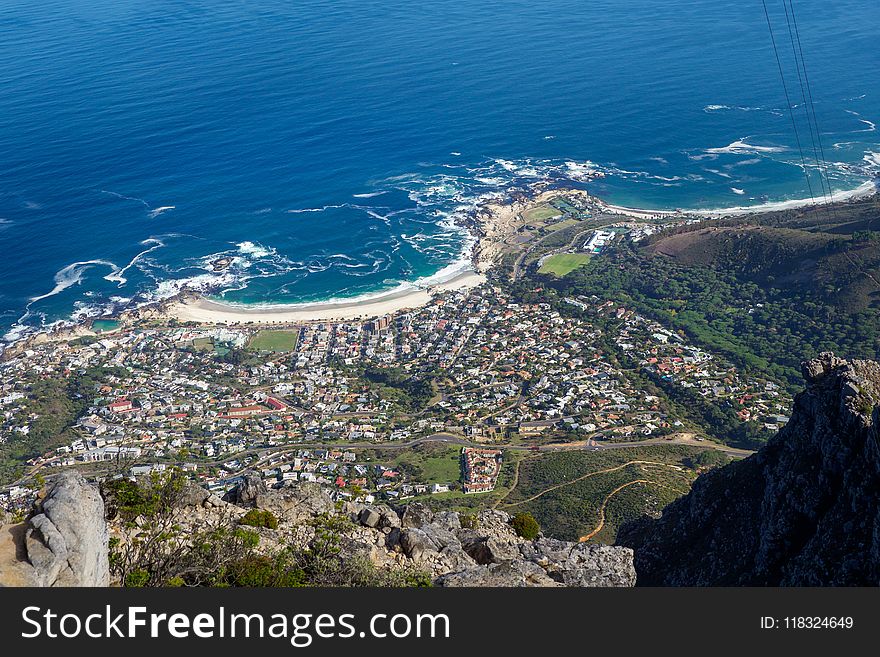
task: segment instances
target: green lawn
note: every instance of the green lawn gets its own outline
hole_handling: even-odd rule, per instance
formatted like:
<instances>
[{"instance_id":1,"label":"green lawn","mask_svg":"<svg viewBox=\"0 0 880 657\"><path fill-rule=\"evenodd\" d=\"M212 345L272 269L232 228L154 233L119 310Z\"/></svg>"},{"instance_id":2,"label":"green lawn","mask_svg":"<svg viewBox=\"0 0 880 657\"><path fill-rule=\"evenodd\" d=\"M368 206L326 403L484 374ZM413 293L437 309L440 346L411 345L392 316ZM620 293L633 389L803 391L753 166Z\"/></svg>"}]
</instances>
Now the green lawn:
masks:
<instances>
[{"instance_id":1,"label":"green lawn","mask_svg":"<svg viewBox=\"0 0 880 657\"><path fill-rule=\"evenodd\" d=\"M547 259L539 270L539 273L546 274L546 273L553 274L559 277L563 277L579 267L584 265L590 260L590 255L586 254L571 254L565 253L552 256Z\"/></svg>"},{"instance_id":2,"label":"green lawn","mask_svg":"<svg viewBox=\"0 0 880 657\"><path fill-rule=\"evenodd\" d=\"M248 344L248 349L253 351L283 353L293 351L297 344L299 333L298 331L283 331L263 330L254 336Z\"/></svg>"},{"instance_id":3,"label":"green lawn","mask_svg":"<svg viewBox=\"0 0 880 657\"><path fill-rule=\"evenodd\" d=\"M543 221L564 214L559 210L549 206L542 205L528 210L523 213L523 217L526 221L531 222Z\"/></svg>"}]
</instances>

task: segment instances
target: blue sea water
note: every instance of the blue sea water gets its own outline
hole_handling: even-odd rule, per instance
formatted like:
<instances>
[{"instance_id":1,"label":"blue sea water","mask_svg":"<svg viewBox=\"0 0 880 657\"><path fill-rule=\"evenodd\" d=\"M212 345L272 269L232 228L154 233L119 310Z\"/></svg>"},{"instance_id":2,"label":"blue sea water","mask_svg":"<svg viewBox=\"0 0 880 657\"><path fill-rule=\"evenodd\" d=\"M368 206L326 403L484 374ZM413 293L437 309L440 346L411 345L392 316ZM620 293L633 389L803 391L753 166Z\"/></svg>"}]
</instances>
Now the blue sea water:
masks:
<instances>
[{"instance_id":1,"label":"blue sea water","mask_svg":"<svg viewBox=\"0 0 880 657\"><path fill-rule=\"evenodd\" d=\"M429 3L382 0L3 0L0 11L0 332L10 339L35 326L105 312L193 287L237 303L298 303L377 293L456 268L469 241L454 219L481 200L547 178L579 184L617 204L661 208L709 208L748 205L810 196L760 1L709 0L480 0L435 0ZM880 23L880 4L873 0L796 0L798 25L833 189L850 190L876 177L880 159L877 27ZM793 110L808 155L807 121L781 0L768 0ZM223 255L234 259L230 269L215 273L210 262ZM585 184L583 173L601 169L607 177ZM817 170L807 161L814 188L819 186Z\"/></svg>"}]
</instances>

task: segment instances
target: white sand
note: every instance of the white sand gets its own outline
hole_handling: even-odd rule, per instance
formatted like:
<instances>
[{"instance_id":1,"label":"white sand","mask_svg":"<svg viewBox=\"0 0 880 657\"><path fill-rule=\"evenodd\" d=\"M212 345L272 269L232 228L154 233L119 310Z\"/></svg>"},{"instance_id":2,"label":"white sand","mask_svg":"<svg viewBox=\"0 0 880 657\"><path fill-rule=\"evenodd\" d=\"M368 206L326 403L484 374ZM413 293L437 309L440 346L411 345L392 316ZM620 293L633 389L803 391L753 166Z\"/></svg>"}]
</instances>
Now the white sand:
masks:
<instances>
[{"instance_id":1,"label":"white sand","mask_svg":"<svg viewBox=\"0 0 880 657\"><path fill-rule=\"evenodd\" d=\"M813 206L821 206L825 200L821 198L814 199L801 199L766 203L758 205L711 209L687 209L680 211L672 211L630 208L620 206L605 204L605 208L610 212L642 219L661 217L671 217L683 214L715 217L736 216L787 210ZM851 201L870 196L877 193L877 184L871 180L852 190L834 192L831 198L835 202Z\"/></svg>"},{"instance_id":2,"label":"white sand","mask_svg":"<svg viewBox=\"0 0 880 657\"><path fill-rule=\"evenodd\" d=\"M633 217L639 219L646 219L665 218L677 216L683 213L676 211L672 211L645 209L630 208L622 206L603 204L604 209L608 212Z\"/></svg>"},{"instance_id":3,"label":"white sand","mask_svg":"<svg viewBox=\"0 0 880 657\"><path fill-rule=\"evenodd\" d=\"M168 317L182 321L212 324L280 324L316 321L367 319L427 305L435 294L445 291L465 290L481 285L487 279L481 274L468 269L447 281L438 283L424 289L405 290L349 302L308 304L287 306L249 307L226 304L202 298L192 301L174 303L164 314Z\"/></svg>"},{"instance_id":4,"label":"white sand","mask_svg":"<svg viewBox=\"0 0 880 657\"><path fill-rule=\"evenodd\" d=\"M760 205L718 209L693 210L692 213L718 217L752 214L787 210L813 206L820 207L825 203L823 198L803 199L765 203ZM877 192L877 185L872 181L867 181L854 190L837 191L830 196L833 202L851 201L871 196Z\"/></svg>"}]
</instances>

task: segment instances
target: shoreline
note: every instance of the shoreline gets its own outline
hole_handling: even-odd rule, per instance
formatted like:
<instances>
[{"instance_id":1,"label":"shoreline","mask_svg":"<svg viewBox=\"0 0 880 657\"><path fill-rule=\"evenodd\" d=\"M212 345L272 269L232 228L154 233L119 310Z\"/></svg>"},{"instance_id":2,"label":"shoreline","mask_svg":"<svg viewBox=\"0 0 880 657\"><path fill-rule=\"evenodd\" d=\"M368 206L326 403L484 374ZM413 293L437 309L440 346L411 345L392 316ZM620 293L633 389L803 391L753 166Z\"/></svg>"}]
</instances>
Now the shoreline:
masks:
<instances>
[{"instance_id":1,"label":"shoreline","mask_svg":"<svg viewBox=\"0 0 880 657\"><path fill-rule=\"evenodd\" d=\"M528 189L521 189L505 202L494 200L487 201L459 220L459 225L472 234L473 242L465 259L446 267L454 271L444 275L444 270L415 282L401 284L398 288L352 298L302 303L248 306L215 300L196 292L184 290L176 296L126 309L114 316L124 327L142 319L225 325L265 325L327 321L363 320L427 306L438 293L471 289L485 283L489 272L503 255L504 241L523 212L550 199L561 192L584 194L608 212L645 220L681 217L722 218L822 206L816 199L800 199L729 208L664 210L628 207L612 204L582 189L551 186L545 181L535 183ZM11 343L0 344L0 356L11 349L74 337L94 334L90 329L90 322L102 318L93 316L84 322L59 322L58 326L33 333ZM854 202L876 195L880 189L877 179L867 181L855 189L835 192L832 197L835 202Z\"/></svg>"},{"instance_id":2,"label":"shoreline","mask_svg":"<svg viewBox=\"0 0 880 657\"><path fill-rule=\"evenodd\" d=\"M367 319L417 308L428 304L437 293L472 289L486 282L486 276L471 269L466 269L446 280L422 287L391 291L364 298L348 301L318 302L310 304L299 304L249 307L224 303L204 297L174 301L160 314L164 317L184 322L231 325L246 324L276 324Z\"/></svg>"},{"instance_id":3,"label":"shoreline","mask_svg":"<svg viewBox=\"0 0 880 657\"><path fill-rule=\"evenodd\" d=\"M738 206L727 208L698 208L670 210L665 210L627 207L611 204L600 200L605 208L609 211L639 219L663 218L688 215L705 217L710 219L714 218L736 216L743 216L812 207L821 207L826 204L826 199L822 198L812 199L808 198L783 201L774 201L748 206ZM836 191L830 197L831 202L852 202L873 196L880 192L880 182L876 180L868 180L855 189Z\"/></svg>"}]
</instances>

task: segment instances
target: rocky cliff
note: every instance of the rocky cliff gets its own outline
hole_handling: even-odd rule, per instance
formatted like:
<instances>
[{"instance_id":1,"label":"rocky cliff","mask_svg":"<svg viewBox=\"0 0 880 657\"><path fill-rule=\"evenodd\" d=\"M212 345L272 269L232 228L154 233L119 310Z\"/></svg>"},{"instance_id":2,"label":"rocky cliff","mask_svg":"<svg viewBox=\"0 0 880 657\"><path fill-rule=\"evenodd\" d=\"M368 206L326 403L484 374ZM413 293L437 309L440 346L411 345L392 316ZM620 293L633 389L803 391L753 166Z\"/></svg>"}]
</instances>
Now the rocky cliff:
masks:
<instances>
[{"instance_id":1,"label":"rocky cliff","mask_svg":"<svg viewBox=\"0 0 880 657\"><path fill-rule=\"evenodd\" d=\"M396 569L416 568L429 573L435 585L455 587L529 587L540 586L609 587L634 586L633 552L628 548L570 543L540 536L534 541L517 536L506 512L487 510L465 518L456 512L433 512L417 502L396 510L383 504L369 505L349 503L338 506L318 484L293 482L279 490L268 490L257 475L251 474L222 501L198 489L191 489L185 498L184 522L191 523L193 530L216 523L218 516L241 518L250 507L272 512L280 521L276 529L259 529L261 546L268 550L281 546L308 547L315 539L314 518L323 515L342 515L351 520L342 537L343 558L364 557L379 568Z\"/></svg>"},{"instance_id":2,"label":"rocky cliff","mask_svg":"<svg viewBox=\"0 0 880 657\"><path fill-rule=\"evenodd\" d=\"M108 586L110 582L108 556L108 530L104 515L104 503L96 487L90 485L76 471L65 471L50 483L44 495L38 502L31 517L24 523L3 526L0 532L0 586L35 586L39 587L62 586Z\"/></svg>"},{"instance_id":3,"label":"rocky cliff","mask_svg":"<svg viewBox=\"0 0 880 657\"><path fill-rule=\"evenodd\" d=\"M825 354L802 365L807 389L797 396L790 422L757 454L704 475L696 482L691 493L670 505L659 519L644 519L622 528L617 542L634 549L639 585L667 586L766 585L840 586L880 584L880 449L878 435L880 391L880 364L867 361L847 361Z\"/></svg>"}]
</instances>

